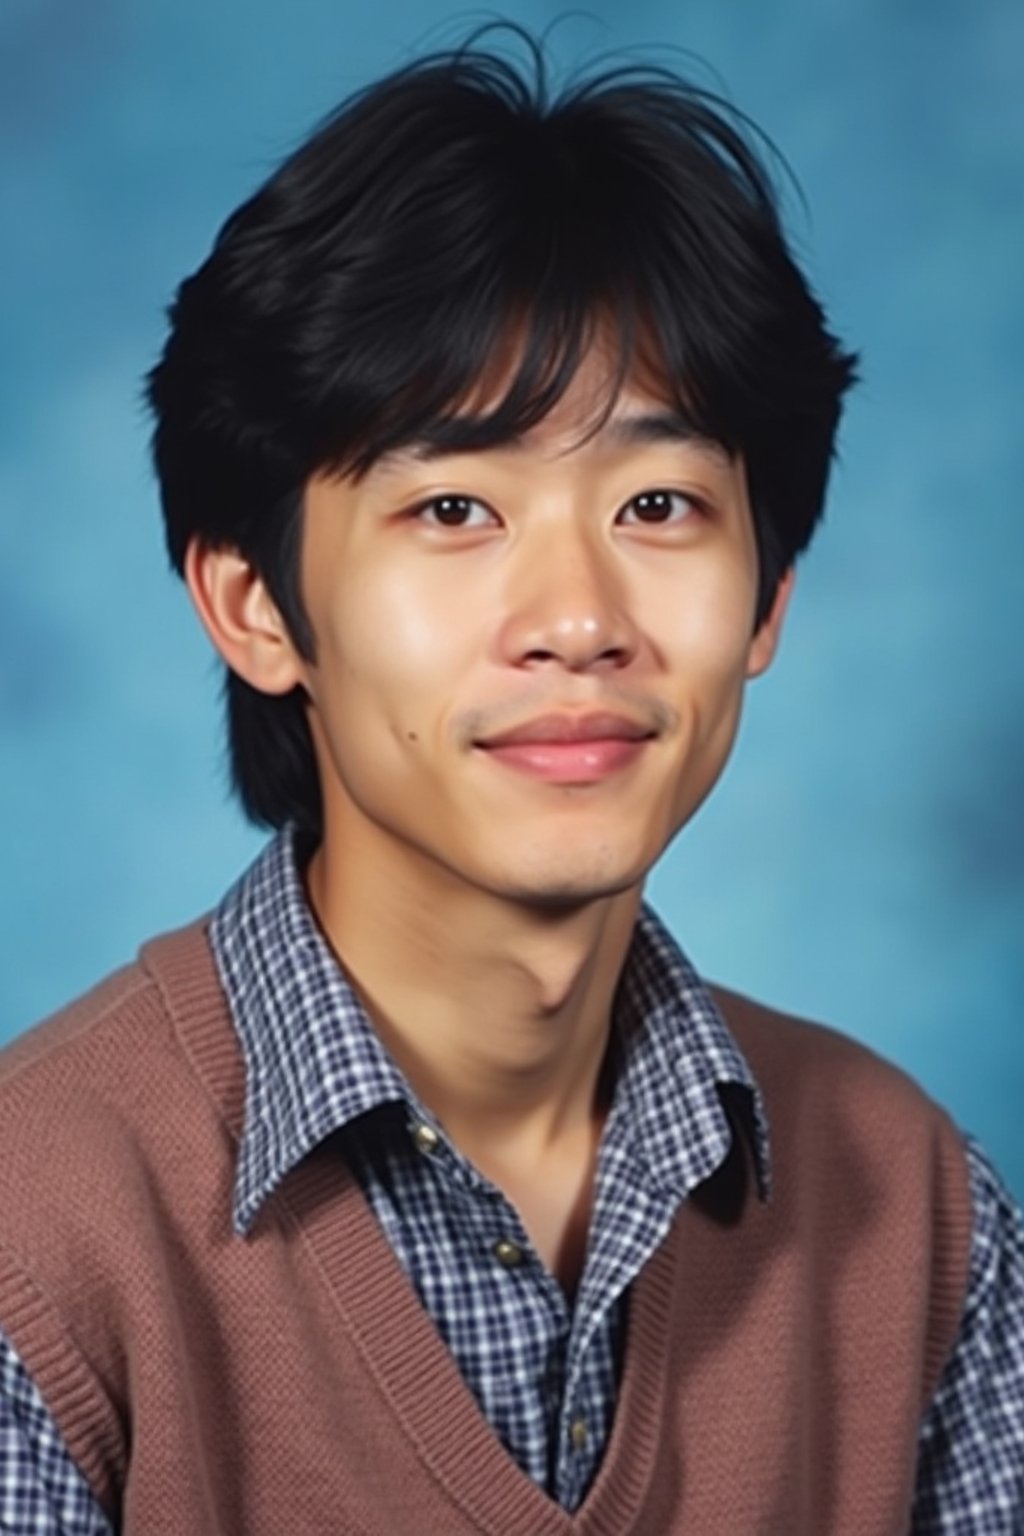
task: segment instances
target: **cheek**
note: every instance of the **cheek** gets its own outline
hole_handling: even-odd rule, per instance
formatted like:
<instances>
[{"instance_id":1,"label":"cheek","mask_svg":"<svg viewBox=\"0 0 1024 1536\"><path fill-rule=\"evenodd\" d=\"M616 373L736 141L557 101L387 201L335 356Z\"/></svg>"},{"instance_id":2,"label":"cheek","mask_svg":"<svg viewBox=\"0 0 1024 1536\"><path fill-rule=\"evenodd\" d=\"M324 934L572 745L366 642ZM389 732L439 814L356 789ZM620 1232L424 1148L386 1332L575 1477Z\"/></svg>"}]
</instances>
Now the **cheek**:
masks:
<instances>
[{"instance_id":1,"label":"cheek","mask_svg":"<svg viewBox=\"0 0 1024 1536\"><path fill-rule=\"evenodd\" d=\"M677 675L681 688L714 688L716 684L731 685L745 676L753 623L755 589L746 571L711 569L694 574L694 579L660 596L662 619L660 627L669 665Z\"/></svg>"},{"instance_id":2,"label":"cheek","mask_svg":"<svg viewBox=\"0 0 1024 1536\"><path fill-rule=\"evenodd\" d=\"M455 619L466 610L453 593L441 598L432 591L427 598L422 583L397 573L363 579L354 571L352 580L322 614L317 630L319 641L316 698L325 716L336 719L338 727L357 725L379 740L382 731L407 740L420 737L435 721L466 662Z\"/></svg>"},{"instance_id":3,"label":"cheek","mask_svg":"<svg viewBox=\"0 0 1024 1536\"><path fill-rule=\"evenodd\" d=\"M674 617L667 632L667 669L673 679L674 702L681 716L683 754L673 794L673 817L676 827L689 819L717 781L731 751L740 719L756 594L749 572L744 566L718 567L695 573L676 600Z\"/></svg>"}]
</instances>

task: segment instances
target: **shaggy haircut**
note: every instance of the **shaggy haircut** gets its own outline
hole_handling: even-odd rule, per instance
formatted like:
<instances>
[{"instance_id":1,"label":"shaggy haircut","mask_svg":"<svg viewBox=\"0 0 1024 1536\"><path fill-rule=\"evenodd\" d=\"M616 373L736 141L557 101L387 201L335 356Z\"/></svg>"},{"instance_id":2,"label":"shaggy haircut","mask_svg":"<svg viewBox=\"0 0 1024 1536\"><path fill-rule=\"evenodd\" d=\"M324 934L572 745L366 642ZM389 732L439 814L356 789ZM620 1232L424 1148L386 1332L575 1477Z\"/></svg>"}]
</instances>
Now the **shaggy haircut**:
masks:
<instances>
[{"instance_id":1,"label":"shaggy haircut","mask_svg":"<svg viewBox=\"0 0 1024 1536\"><path fill-rule=\"evenodd\" d=\"M148 377L155 458L171 562L180 575L190 539L239 550L262 576L299 651L314 661L314 640L298 587L304 487L318 471L360 476L387 451L424 439L470 450L506 442L538 423L561 397L598 330L618 344L618 370L611 399L633 367L653 369L669 403L746 465L760 562L755 629L769 611L779 580L807 544L821 515L843 394L854 378L855 357L841 349L786 246L771 180L744 117L667 69L628 67L590 73L550 96L541 49L527 38L528 71L474 43L399 70L345 101L224 224L205 263L177 290L164 355ZM321 831L321 795L302 689L281 697L262 694L228 671L226 699L232 782L246 812L257 824ZM511 342L518 361L501 399L484 413L468 413L464 404Z\"/></svg>"}]
</instances>

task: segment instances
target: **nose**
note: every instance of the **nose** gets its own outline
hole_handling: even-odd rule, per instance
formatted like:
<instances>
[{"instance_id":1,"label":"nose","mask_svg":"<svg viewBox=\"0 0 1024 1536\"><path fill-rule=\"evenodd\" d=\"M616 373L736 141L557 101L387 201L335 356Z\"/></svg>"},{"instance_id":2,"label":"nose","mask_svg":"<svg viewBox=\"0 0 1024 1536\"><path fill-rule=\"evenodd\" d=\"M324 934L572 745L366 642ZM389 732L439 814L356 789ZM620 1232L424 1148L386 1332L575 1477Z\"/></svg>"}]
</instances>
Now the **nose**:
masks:
<instances>
[{"instance_id":1,"label":"nose","mask_svg":"<svg viewBox=\"0 0 1024 1536\"><path fill-rule=\"evenodd\" d=\"M522 551L522 558L512 574L508 615L501 635L504 659L515 666L531 668L560 667L570 671L614 671L629 665L638 651L638 634L630 613L621 572L616 569L615 554L578 530L554 532L548 527L545 537Z\"/></svg>"}]
</instances>

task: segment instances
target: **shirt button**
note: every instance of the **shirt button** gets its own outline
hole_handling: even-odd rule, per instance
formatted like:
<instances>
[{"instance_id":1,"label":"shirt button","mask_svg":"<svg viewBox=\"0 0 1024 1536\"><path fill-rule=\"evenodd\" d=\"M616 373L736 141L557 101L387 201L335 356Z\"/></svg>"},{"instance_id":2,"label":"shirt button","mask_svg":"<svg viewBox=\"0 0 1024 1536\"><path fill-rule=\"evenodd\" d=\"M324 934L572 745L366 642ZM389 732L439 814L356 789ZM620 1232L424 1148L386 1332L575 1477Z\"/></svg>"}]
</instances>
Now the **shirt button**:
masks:
<instances>
[{"instance_id":1,"label":"shirt button","mask_svg":"<svg viewBox=\"0 0 1024 1536\"><path fill-rule=\"evenodd\" d=\"M578 1451L582 1451L586 1445L588 1437L588 1427L586 1421L582 1418L577 1418L570 1424L570 1436L573 1447Z\"/></svg>"},{"instance_id":2,"label":"shirt button","mask_svg":"<svg viewBox=\"0 0 1024 1536\"><path fill-rule=\"evenodd\" d=\"M416 1126L413 1131L413 1139L420 1152L429 1153L436 1151L440 1143L440 1139L436 1131L429 1124L421 1123Z\"/></svg>"},{"instance_id":3,"label":"shirt button","mask_svg":"<svg viewBox=\"0 0 1024 1536\"><path fill-rule=\"evenodd\" d=\"M518 1266L523 1261L523 1251L517 1243L510 1239L502 1238L495 1243L492 1251L499 1262L506 1268L510 1269Z\"/></svg>"}]
</instances>

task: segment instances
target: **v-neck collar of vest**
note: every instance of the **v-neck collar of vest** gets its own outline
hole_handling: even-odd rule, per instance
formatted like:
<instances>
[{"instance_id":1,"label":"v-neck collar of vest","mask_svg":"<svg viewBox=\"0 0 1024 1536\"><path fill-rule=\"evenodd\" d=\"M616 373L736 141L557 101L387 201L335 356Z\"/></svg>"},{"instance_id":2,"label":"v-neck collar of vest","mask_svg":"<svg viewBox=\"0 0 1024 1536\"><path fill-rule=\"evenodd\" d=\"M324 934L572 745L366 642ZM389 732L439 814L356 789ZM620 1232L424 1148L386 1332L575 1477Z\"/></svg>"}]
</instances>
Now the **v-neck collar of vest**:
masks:
<instances>
[{"instance_id":1,"label":"v-neck collar of vest","mask_svg":"<svg viewBox=\"0 0 1024 1536\"><path fill-rule=\"evenodd\" d=\"M653 1472L660 1417L666 1396L665 1326L671 1310L677 1246L675 1225L631 1287L622 1381L611 1435L600 1469L580 1508L570 1513L557 1504L515 1463L487 1422L451 1354L421 1304L336 1147L329 1139L313 1150L278 1192L279 1210L310 1253L346 1329L389 1408L427 1470L478 1529L489 1536L617 1536L635 1528ZM209 947L205 920L144 945L141 960L162 994L183 1049L235 1141L241 1133L245 1099L244 1064Z\"/></svg>"},{"instance_id":2,"label":"v-neck collar of vest","mask_svg":"<svg viewBox=\"0 0 1024 1536\"><path fill-rule=\"evenodd\" d=\"M622 1383L610 1440L596 1478L579 1510L571 1513L559 1506L520 1468L495 1435L383 1235L353 1176L327 1143L296 1170L279 1197L318 1266L339 1313L379 1391L427 1470L480 1531L495 1536L618 1536L635 1528L651 1478L666 1387L665 1326L670 1312L676 1245L671 1236L654 1254L631 1288Z\"/></svg>"}]
</instances>

